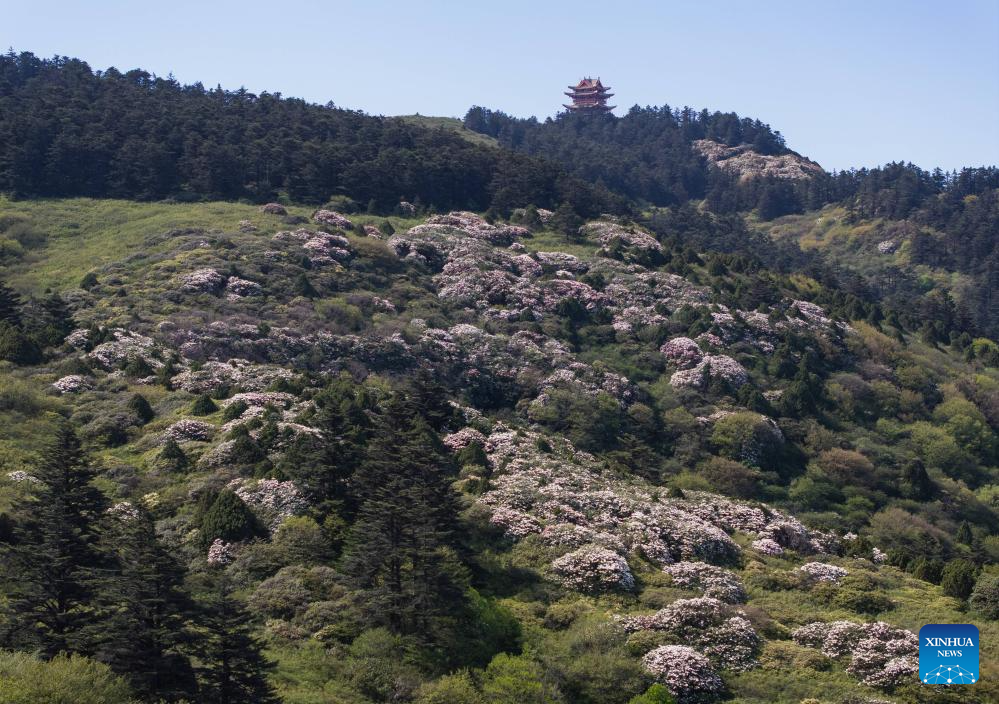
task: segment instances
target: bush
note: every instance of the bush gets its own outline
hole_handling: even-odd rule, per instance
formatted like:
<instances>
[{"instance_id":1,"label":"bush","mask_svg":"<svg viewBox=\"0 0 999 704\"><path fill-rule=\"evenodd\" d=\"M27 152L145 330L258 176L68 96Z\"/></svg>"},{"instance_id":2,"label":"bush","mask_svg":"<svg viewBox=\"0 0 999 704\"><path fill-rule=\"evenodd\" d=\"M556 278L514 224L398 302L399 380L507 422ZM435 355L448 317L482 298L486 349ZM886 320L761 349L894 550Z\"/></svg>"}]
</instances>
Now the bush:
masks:
<instances>
[{"instance_id":1,"label":"bush","mask_svg":"<svg viewBox=\"0 0 999 704\"><path fill-rule=\"evenodd\" d=\"M971 594L976 584L977 574L977 568L973 563L962 559L955 559L945 565L941 574L941 586L945 594L960 599L967 599Z\"/></svg>"},{"instance_id":2,"label":"bush","mask_svg":"<svg viewBox=\"0 0 999 704\"><path fill-rule=\"evenodd\" d=\"M24 332L21 328L6 322L0 322L0 360L9 361L18 364L35 364L41 361L42 357L41 351L36 342Z\"/></svg>"},{"instance_id":3,"label":"bush","mask_svg":"<svg viewBox=\"0 0 999 704\"><path fill-rule=\"evenodd\" d=\"M628 704L676 704L676 700L665 686L658 684L654 684L643 693L629 700Z\"/></svg>"},{"instance_id":4,"label":"bush","mask_svg":"<svg viewBox=\"0 0 999 704\"><path fill-rule=\"evenodd\" d=\"M999 572L982 573L977 581L969 599L970 606L985 618L992 620L999 620Z\"/></svg>"},{"instance_id":5,"label":"bush","mask_svg":"<svg viewBox=\"0 0 999 704\"><path fill-rule=\"evenodd\" d=\"M67 656L62 654L48 661L41 661L29 654L18 652L0 652L0 702L7 704L128 704L134 701L128 686L124 680L113 674L108 666L78 655Z\"/></svg>"},{"instance_id":6,"label":"bush","mask_svg":"<svg viewBox=\"0 0 999 704\"><path fill-rule=\"evenodd\" d=\"M168 471L177 472L184 471L189 465L189 460L180 445L172 438L168 438L164 444L159 454L158 459L162 467Z\"/></svg>"},{"instance_id":7,"label":"bush","mask_svg":"<svg viewBox=\"0 0 999 704\"><path fill-rule=\"evenodd\" d=\"M485 701L476 688L473 678L468 671L463 670L456 673L444 676L435 681L421 686L416 695L415 704L481 704Z\"/></svg>"},{"instance_id":8,"label":"bush","mask_svg":"<svg viewBox=\"0 0 999 704\"><path fill-rule=\"evenodd\" d=\"M218 406L217 405L208 394L202 394L196 399L192 405L191 414L197 416L206 416L218 411Z\"/></svg>"},{"instance_id":9,"label":"bush","mask_svg":"<svg viewBox=\"0 0 999 704\"><path fill-rule=\"evenodd\" d=\"M127 404L128 410L136 416L144 424L149 422L155 417L155 413L148 401L145 397L140 394L134 394L129 400Z\"/></svg>"},{"instance_id":10,"label":"bush","mask_svg":"<svg viewBox=\"0 0 999 704\"><path fill-rule=\"evenodd\" d=\"M518 656L501 653L494 657L485 670L482 689L485 701L491 704L555 704L565 701L556 687L545 674L544 670L535 660L523 655Z\"/></svg>"}]
</instances>

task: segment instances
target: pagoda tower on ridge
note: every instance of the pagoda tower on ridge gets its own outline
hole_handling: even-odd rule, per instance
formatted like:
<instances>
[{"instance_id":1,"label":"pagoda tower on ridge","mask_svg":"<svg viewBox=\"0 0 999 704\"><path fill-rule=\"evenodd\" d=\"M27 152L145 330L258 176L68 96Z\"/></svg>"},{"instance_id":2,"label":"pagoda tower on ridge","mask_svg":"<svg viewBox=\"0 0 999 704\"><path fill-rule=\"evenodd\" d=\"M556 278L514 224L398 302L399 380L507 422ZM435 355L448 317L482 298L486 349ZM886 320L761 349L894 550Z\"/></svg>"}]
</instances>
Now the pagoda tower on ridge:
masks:
<instances>
[{"instance_id":1,"label":"pagoda tower on ridge","mask_svg":"<svg viewBox=\"0 0 999 704\"><path fill-rule=\"evenodd\" d=\"M562 105L571 112L582 113L603 113L610 112L615 106L607 106L607 100L614 95L607 92L610 88L603 86L599 77L595 79L587 77L580 80L576 86L569 86L570 91L563 93L572 99L572 105Z\"/></svg>"}]
</instances>

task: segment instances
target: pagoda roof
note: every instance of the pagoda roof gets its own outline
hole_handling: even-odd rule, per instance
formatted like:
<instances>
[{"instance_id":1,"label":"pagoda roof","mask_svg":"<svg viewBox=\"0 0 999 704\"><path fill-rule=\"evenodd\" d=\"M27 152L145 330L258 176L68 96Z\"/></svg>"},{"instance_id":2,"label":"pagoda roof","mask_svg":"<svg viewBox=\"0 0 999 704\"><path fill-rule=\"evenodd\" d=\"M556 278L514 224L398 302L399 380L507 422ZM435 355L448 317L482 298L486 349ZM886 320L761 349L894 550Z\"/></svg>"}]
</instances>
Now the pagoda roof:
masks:
<instances>
[{"instance_id":1,"label":"pagoda roof","mask_svg":"<svg viewBox=\"0 0 999 704\"><path fill-rule=\"evenodd\" d=\"M602 88L603 86L599 77L595 79L590 77L586 77L581 79L576 86L569 86L570 89Z\"/></svg>"}]
</instances>

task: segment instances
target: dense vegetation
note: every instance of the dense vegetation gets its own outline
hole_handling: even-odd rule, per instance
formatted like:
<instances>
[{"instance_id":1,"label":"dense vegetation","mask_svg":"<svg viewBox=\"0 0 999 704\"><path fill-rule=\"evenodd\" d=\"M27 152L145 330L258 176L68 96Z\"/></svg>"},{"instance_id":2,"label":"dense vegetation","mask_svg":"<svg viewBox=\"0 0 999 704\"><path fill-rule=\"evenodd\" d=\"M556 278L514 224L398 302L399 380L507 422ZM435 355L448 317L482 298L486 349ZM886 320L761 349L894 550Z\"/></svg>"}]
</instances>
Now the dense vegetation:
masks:
<instances>
[{"instance_id":1,"label":"dense vegetation","mask_svg":"<svg viewBox=\"0 0 999 704\"><path fill-rule=\"evenodd\" d=\"M778 132L732 115L649 109L587 121L570 116L539 124L473 108L465 122L501 146L415 121L378 118L282 98L183 86L139 72L94 74L83 62L9 54L0 60L0 191L0 301L0 702L82 702L569 704L977 702L999 697L999 346L995 341L995 169L932 175L902 164L796 182L739 179L707 165L689 146L702 138L776 157L789 153ZM914 633L932 623L976 623L982 632L982 682L964 688L916 683Z\"/></svg>"},{"instance_id":2,"label":"dense vegetation","mask_svg":"<svg viewBox=\"0 0 999 704\"><path fill-rule=\"evenodd\" d=\"M207 89L199 84L188 86L138 70L93 72L85 62L69 58L40 59L31 54L10 52L0 58L0 190L24 196L79 196L148 199L247 199L263 203L282 191L295 201L321 203L336 194L377 211L393 209L401 200L442 209L504 207L530 200L546 208L567 200L583 214L622 207L610 194L566 176L550 164L472 142L448 130L427 128L404 120L378 117L266 93L258 96L243 90Z\"/></svg>"}]
</instances>

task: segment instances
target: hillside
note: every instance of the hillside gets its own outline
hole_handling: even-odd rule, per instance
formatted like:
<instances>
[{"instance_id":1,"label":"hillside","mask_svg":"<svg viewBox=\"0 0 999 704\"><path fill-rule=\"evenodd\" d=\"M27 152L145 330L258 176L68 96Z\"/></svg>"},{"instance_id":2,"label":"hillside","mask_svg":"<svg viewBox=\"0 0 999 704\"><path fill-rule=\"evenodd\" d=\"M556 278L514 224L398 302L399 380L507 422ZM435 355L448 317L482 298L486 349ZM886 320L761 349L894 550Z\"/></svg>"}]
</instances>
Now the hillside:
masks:
<instances>
[{"instance_id":1,"label":"hillside","mask_svg":"<svg viewBox=\"0 0 999 704\"><path fill-rule=\"evenodd\" d=\"M838 209L768 223L680 208L658 211L644 223L610 217L574 222L528 206L504 218L472 213L344 214L297 204L158 203L79 198L0 200L2 230L21 247L3 259L0 390L0 538L4 550L0 636L5 647L48 655L66 649L109 665L117 701L150 701L421 702L794 702L979 702L998 696L999 348L988 338L941 340L920 334L901 295L877 303L799 270L782 271L782 240L821 245L837 263L878 245ZM982 630L982 682L970 689L915 683L915 632L929 622L971 622ZM62 599L53 613L42 606L56 587ZM0 674L15 671L11 656L0 653ZM51 584L47 564L69 564ZM752 246L762 228L775 240Z\"/></svg>"}]
</instances>

